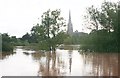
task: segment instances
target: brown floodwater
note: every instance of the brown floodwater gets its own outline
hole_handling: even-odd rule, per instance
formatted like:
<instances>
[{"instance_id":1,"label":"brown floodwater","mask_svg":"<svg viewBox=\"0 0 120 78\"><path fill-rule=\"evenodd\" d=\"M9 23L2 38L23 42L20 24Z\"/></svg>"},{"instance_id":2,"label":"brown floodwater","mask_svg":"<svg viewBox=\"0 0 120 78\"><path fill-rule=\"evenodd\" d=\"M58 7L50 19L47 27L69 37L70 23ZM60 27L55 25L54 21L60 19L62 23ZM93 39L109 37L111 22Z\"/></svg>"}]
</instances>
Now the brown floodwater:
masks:
<instances>
[{"instance_id":1,"label":"brown floodwater","mask_svg":"<svg viewBox=\"0 0 120 78\"><path fill-rule=\"evenodd\" d=\"M3 76L118 76L118 54L116 53L92 53L88 52L84 53L82 52L78 52L78 50L74 50L70 49L68 50L62 49L57 49L56 52L38 52L30 50L26 50L21 47L16 47L16 50L15 48L14 53L2 53L2 58L0 58L0 77Z\"/></svg>"}]
</instances>

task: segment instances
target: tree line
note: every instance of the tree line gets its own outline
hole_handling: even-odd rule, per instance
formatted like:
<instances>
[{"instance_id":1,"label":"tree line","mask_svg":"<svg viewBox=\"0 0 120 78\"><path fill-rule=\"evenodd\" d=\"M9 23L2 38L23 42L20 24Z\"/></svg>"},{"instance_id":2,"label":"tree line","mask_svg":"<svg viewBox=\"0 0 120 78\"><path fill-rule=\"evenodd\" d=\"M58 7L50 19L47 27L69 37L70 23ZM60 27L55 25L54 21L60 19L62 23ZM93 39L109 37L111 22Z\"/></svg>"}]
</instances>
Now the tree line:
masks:
<instances>
[{"instance_id":1,"label":"tree line","mask_svg":"<svg viewBox=\"0 0 120 78\"><path fill-rule=\"evenodd\" d=\"M42 19L39 25L39 23L38 23L34 26L33 27L31 30L31 31L30 35L29 33L26 33L26 34L21 37L23 38L18 38L18 39L14 37L9 37L9 35L7 34L2 34L2 50L5 51L11 51L13 46L19 45L23 45L22 46L29 44L28 45L34 46L30 44L33 44L41 50L45 50L50 51L50 50L55 51L56 47L63 43L64 40L67 36L65 29L66 24L64 18L60 16L61 12L60 9L55 10L51 11L50 9L46 11L46 13L45 11L41 17Z\"/></svg>"},{"instance_id":2,"label":"tree line","mask_svg":"<svg viewBox=\"0 0 120 78\"><path fill-rule=\"evenodd\" d=\"M45 50L49 51L50 50L55 51L56 47L60 45L61 44L79 44L82 46L79 48L86 51L91 50L89 51L100 52L119 52L120 50L120 39L119 41L120 35L119 36L120 32L120 2L115 3L113 2L103 2L100 8L97 8L92 5L92 6L87 8L87 15L85 15L85 19L87 20L86 24L87 28L91 30L91 31L89 34L85 33L81 33L73 32L76 33L71 36L67 34L65 29L66 25L65 19L61 16L61 12L60 9L55 10L51 11L50 9L43 13L44 14L40 17L42 18L41 22L36 24L31 30L31 33L27 33L20 38L16 38L15 36L9 37L9 35L7 34L2 34L2 50L4 51L8 51L12 50L12 47L18 45L32 45L36 46L41 50ZM83 35L80 35L81 34Z\"/></svg>"}]
</instances>

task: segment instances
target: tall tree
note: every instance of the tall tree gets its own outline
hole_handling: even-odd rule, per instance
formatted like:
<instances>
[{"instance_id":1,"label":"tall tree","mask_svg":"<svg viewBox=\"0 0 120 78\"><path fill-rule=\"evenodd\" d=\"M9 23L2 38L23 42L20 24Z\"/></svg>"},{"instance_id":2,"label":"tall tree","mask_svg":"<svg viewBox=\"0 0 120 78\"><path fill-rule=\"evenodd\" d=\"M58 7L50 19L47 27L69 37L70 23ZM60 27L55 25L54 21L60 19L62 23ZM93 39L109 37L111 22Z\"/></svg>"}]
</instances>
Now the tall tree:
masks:
<instances>
[{"instance_id":1,"label":"tall tree","mask_svg":"<svg viewBox=\"0 0 120 78\"><path fill-rule=\"evenodd\" d=\"M63 35L65 36L64 30L65 31L63 28L66 26L65 21L63 18L63 17L60 16L61 11L57 9L58 10L55 10L51 11L50 9L46 12L44 12L42 16L40 17L42 17L41 24L41 25L38 24L32 28L32 34L33 34L37 35L39 40L38 39L40 46L41 49L45 49L50 50L50 49L55 50L55 48L57 44L62 42L62 39L61 41L60 36L63 37Z\"/></svg>"},{"instance_id":2,"label":"tall tree","mask_svg":"<svg viewBox=\"0 0 120 78\"><path fill-rule=\"evenodd\" d=\"M84 17L91 19L89 20L92 26L95 26L93 28L95 29L93 30L98 30L99 26L99 23L97 19L99 17L99 13L97 8L96 8L92 5L91 7L87 8L87 13L90 15ZM90 27L90 29L91 29L91 28Z\"/></svg>"},{"instance_id":3,"label":"tall tree","mask_svg":"<svg viewBox=\"0 0 120 78\"><path fill-rule=\"evenodd\" d=\"M119 21L120 23L119 17L120 11L119 13L120 9L119 10L120 5L118 1L117 3L111 2L103 2L100 8L96 8L93 6L88 8L90 9L86 10L88 11L88 14L90 21L87 21L91 23L89 24L93 24L91 25L97 28L95 29L97 31L92 31L89 35L89 39L87 39L90 44L91 45L93 45L93 47L91 46L89 48L91 47L93 49L97 48L96 49L96 51L104 51L102 50L107 51L120 51L120 47L119 49L120 43L119 39L120 37L120 28ZM92 27L88 26L89 27L93 30L94 30Z\"/></svg>"},{"instance_id":4,"label":"tall tree","mask_svg":"<svg viewBox=\"0 0 120 78\"><path fill-rule=\"evenodd\" d=\"M108 2L103 2L101 6L101 8L96 8L92 5L91 7L87 8L87 11L88 15L84 17L86 17L91 20L89 21L92 25L93 26L94 26L96 30L99 30L99 28L107 30L108 32L112 32L110 31L112 30L116 32L118 25L118 18L117 20L118 14L118 3ZM89 27L92 29L94 28Z\"/></svg>"}]
</instances>

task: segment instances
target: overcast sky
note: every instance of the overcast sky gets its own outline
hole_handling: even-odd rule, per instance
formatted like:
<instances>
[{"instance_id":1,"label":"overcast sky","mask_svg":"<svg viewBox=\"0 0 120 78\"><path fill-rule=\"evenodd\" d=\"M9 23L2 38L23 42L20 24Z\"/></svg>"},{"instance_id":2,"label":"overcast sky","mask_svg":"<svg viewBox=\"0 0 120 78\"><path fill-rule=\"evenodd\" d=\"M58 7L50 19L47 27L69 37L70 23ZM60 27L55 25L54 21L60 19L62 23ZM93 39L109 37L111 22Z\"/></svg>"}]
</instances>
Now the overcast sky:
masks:
<instances>
[{"instance_id":1,"label":"overcast sky","mask_svg":"<svg viewBox=\"0 0 120 78\"><path fill-rule=\"evenodd\" d=\"M68 22L69 10L70 8L71 13L71 17L73 25L74 32L76 30L80 31L84 31L81 29L85 28L82 26L83 22L83 17L85 14L86 8L92 5L96 5L94 6L99 7L104 0L0 0L0 33L9 33L9 35L13 35L19 37L20 37L26 33L26 32L30 32L31 28L37 23L41 21L37 18L41 18L42 13L48 10L49 9L53 10L57 9L61 9L61 17L62 15L65 19L67 23ZM118 1L116 0L106 0L109 1Z\"/></svg>"}]
</instances>

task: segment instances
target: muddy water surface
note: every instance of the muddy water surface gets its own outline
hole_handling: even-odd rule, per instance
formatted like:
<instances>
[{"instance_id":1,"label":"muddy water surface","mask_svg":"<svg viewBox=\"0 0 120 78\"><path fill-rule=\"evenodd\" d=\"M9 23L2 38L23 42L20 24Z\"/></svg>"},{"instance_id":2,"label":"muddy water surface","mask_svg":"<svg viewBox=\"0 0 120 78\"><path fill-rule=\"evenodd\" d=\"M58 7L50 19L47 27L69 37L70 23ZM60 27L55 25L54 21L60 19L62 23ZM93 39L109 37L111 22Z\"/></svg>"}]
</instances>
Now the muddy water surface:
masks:
<instances>
[{"instance_id":1,"label":"muddy water surface","mask_svg":"<svg viewBox=\"0 0 120 78\"><path fill-rule=\"evenodd\" d=\"M55 52L38 52L30 50L26 50L21 47L18 47L13 51L17 53L2 53L2 58L0 58L0 76L118 76L118 54L116 53L86 53L78 52L78 50L63 50L57 49L57 51Z\"/></svg>"}]
</instances>

